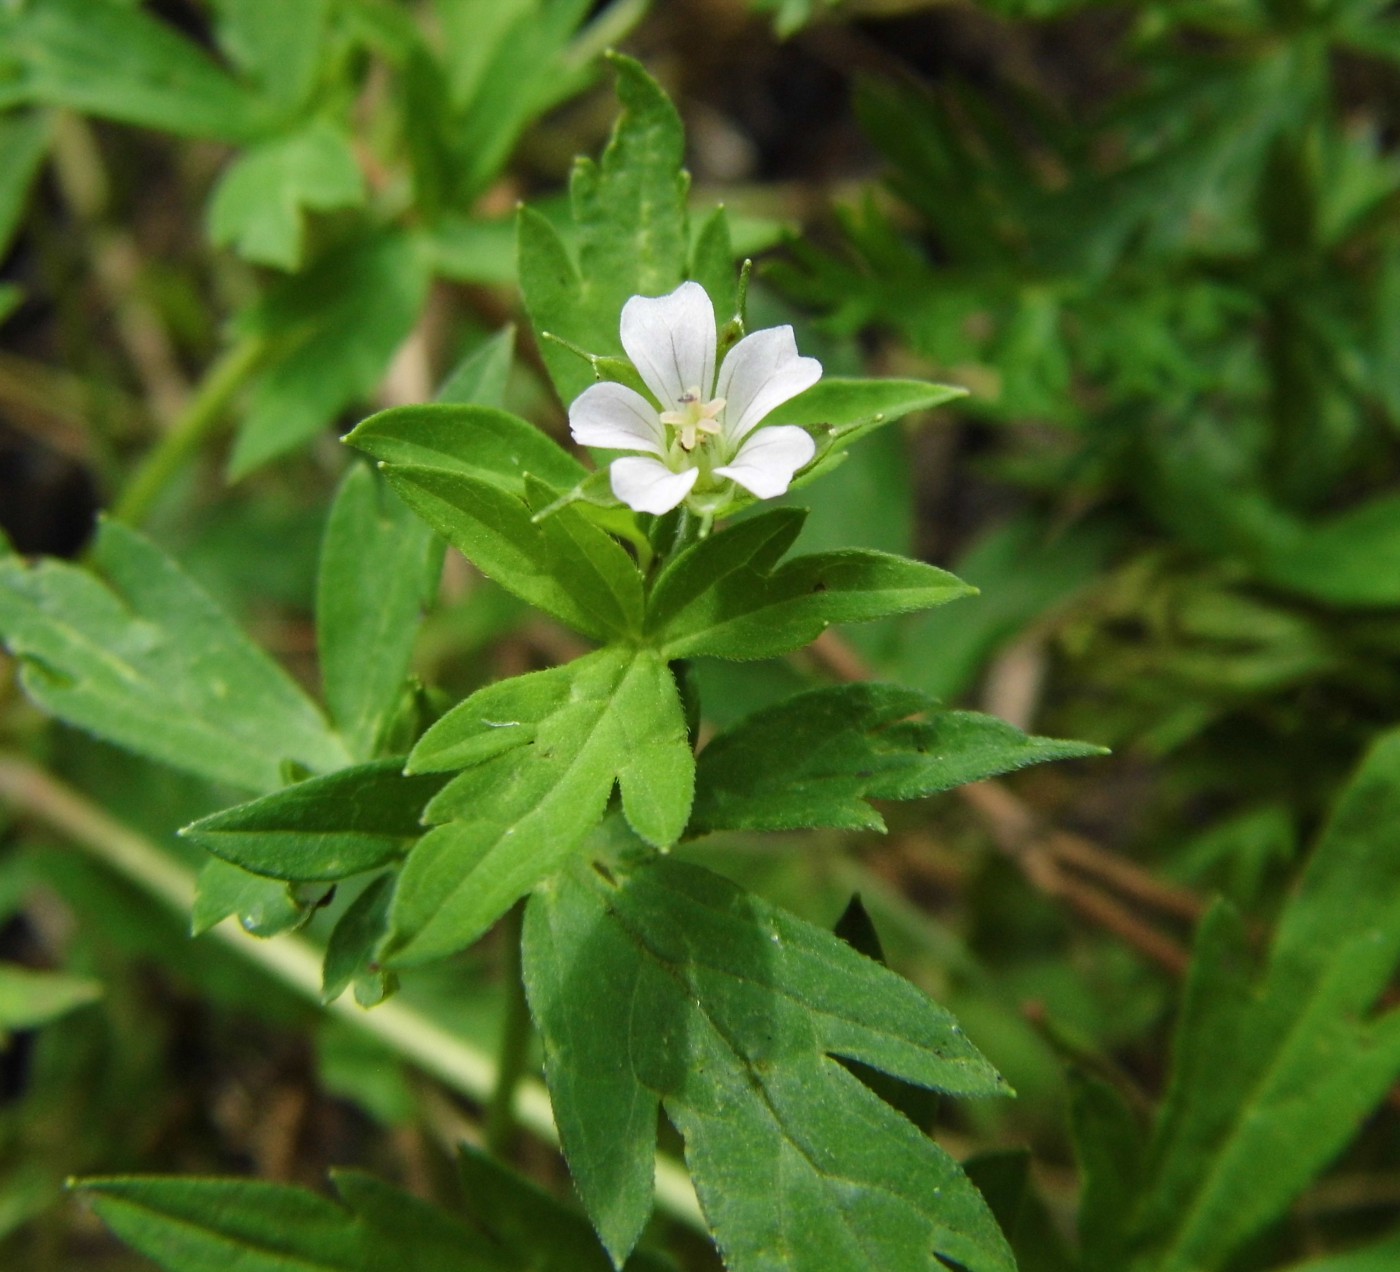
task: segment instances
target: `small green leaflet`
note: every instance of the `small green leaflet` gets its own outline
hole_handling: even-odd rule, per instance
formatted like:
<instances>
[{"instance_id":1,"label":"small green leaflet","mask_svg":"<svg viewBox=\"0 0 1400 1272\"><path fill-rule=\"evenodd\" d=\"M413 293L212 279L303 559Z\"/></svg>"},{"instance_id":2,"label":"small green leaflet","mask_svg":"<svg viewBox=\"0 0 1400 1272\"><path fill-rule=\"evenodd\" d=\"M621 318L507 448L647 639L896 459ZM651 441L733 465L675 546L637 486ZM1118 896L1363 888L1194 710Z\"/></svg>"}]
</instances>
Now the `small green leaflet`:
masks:
<instances>
[{"instance_id":1,"label":"small green leaflet","mask_svg":"<svg viewBox=\"0 0 1400 1272\"><path fill-rule=\"evenodd\" d=\"M386 477L407 504L488 576L512 593L586 635L602 640L633 637L640 625L642 610L642 578L633 560L615 540L591 523L577 507L565 506L538 520L534 514L555 501L554 489L526 478L528 504L494 482L445 469L385 464Z\"/></svg>"},{"instance_id":2,"label":"small green leaflet","mask_svg":"<svg viewBox=\"0 0 1400 1272\"><path fill-rule=\"evenodd\" d=\"M794 424L810 428L818 442L818 459L793 484L798 489L827 471L856 440L911 413L931 409L967 394L964 388L914 380L882 379L860 380L831 377L822 379L801 394L778 407L764 421L765 426Z\"/></svg>"},{"instance_id":3,"label":"small green leaflet","mask_svg":"<svg viewBox=\"0 0 1400 1272\"><path fill-rule=\"evenodd\" d=\"M571 488L587 477L587 470L540 429L521 418L493 406L442 402L388 409L367 418L343 439L393 470L405 467L435 469L485 482L523 501L529 475L562 492Z\"/></svg>"},{"instance_id":4,"label":"small green leaflet","mask_svg":"<svg viewBox=\"0 0 1400 1272\"><path fill-rule=\"evenodd\" d=\"M128 1245L173 1272L381 1272L396 1266L415 1272L602 1272L612 1267L582 1216L516 1173L471 1148L464 1148L460 1164L468 1216L459 1218L359 1171L332 1171L338 1201L299 1188L253 1180L150 1176L88 1179L76 1184L105 1223ZM640 1251L626 1266L628 1272L666 1272L674 1266L666 1259Z\"/></svg>"},{"instance_id":5,"label":"small green leaflet","mask_svg":"<svg viewBox=\"0 0 1400 1272\"><path fill-rule=\"evenodd\" d=\"M232 246L245 260L293 271L301 264L303 239L303 211L358 206L365 198L364 180L347 135L323 120L313 121L300 130L254 145L225 170L214 192L209 210L209 234L215 246Z\"/></svg>"},{"instance_id":6,"label":"small green leaflet","mask_svg":"<svg viewBox=\"0 0 1400 1272\"><path fill-rule=\"evenodd\" d=\"M70 724L185 771L247 790L264 791L282 786L282 763L288 759L314 772L341 768L351 759L314 704L273 660L243 636L217 605L147 539L113 521L101 526L91 559L94 573L52 559L29 567L17 556L0 556L0 637L21 663L24 689L44 708Z\"/></svg>"},{"instance_id":7,"label":"small green leaflet","mask_svg":"<svg viewBox=\"0 0 1400 1272\"><path fill-rule=\"evenodd\" d=\"M438 390L435 401L441 406L472 405L499 408L504 406L515 347L515 327L508 324L463 357Z\"/></svg>"},{"instance_id":8,"label":"small green leaflet","mask_svg":"<svg viewBox=\"0 0 1400 1272\"><path fill-rule=\"evenodd\" d=\"M582 862L538 887L527 909L523 961L530 1006L545 1043L546 1070L561 1136L577 1188L607 1249L621 1263L651 1214L658 1104L685 1137L688 1163L711 1227L732 1272L868 1272L872 1268L942 1270L941 1256L973 1272L1013 1272L1014 1260L981 1198L952 1159L832 1058L848 1058L920 1085L967 1097L1006 1094L1005 1086L948 1015L909 982L859 954L835 936L770 906L710 873L663 856L618 879Z\"/></svg>"},{"instance_id":9,"label":"small green leaflet","mask_svg":"<svg viewBox=\"0 0 1400 1272\"><path fill-rule=\"evenodd\" d=\"M420 618L436 592L442 561L442 543L368 467L357 463L345 477L330 511L321 552L317 591L317 641L325 698L350 753L360 760L372 757L401 702Z\"/></svg>"},{"instance_id":10,"label":"small green leaflet","mask_svg":"<svg viewBox=\"0 0 1400 1272\"><path fill-rule=\"evenodd\" d=\"M390 992L392 974L381 969L377 963L376 951L388 928L388 910L394 879L393 872L385 872L372 880L342 914L328 940L323 966L322 1000L328 1004L353 984L357 1001L364 1007L374 1006Z\"/></svg>"},{"instance_id":11,"label":"small green leaflet","mask_svg":"<svg viewBox=\"0 0 1400 1272\"><path fill-rule=\"evenodd\" d=\"M364 1173L345 1171L334 1173L340 1203L299 1188L251 1180L148 1177L93 1179L78 1184L104 1222L128 1245L173 1272L326 1272L376 1272L395 1267L434 1272L517 1272L520 1264L510 1261L493 1243L453 1217Z\"/></svg>"},{"instance_id":12,"label":"small green leaflet","mask_svg":"<svg viewBox=\"0 0 1400 1272\"><path fill-rule=\"evenodd\" d=\"M1244 927L1229 907L1221 904L1203 922L1176 1038L1172 1082L1146 1159L1150 1164L1126 1238L1135 1272L1205 1272L1224 1267L1243 1244L1279 1215L1346 1143L1400 1074L1400 1012L1370 1015L1400 960L1400 854L1395 853L1394 828L1400 820L1400 732L1392 731L1375 744L1339 801L1279 922L1262 983L1254 980Z\"/></svg>"},{"instance_id":13,"label":"small green leaflet","mask_svg":"<svg viewBox=\"0 0 1400 1272\"><path fill-rule=\"evenodd\" d=\"M404 776L402 759L387 759L347 768L328 775L295 784L251 802L217 812L184 828L180 833L208 851L255 874L296 882L338 880L394 861L422 831L422 809L447 781L441 775Z\"/></svg>"},{"instance_id":14,"label":"small green leaflet","mask_svg":"<svg viewBox=\"0 0 1400 1272\"><path fill-rule=\"evenodd\" d=\"M1040 762L1104 754L1102 748L1082 743L1029 736L995 717L960 711L940 711L932 698L899 686L873 683L814 690L765 709L714 738L699 755L695 806L689 830L692 834L721 829L782 830L810 827L884 830L884 822L869 799L906 800L920 798Z\"/></svg>"},{"instance_id":15,"label":"small green leaflet","mask_svg":"<svg viewBox=\"0 0 1400 1272\"><path fill-rule=\"evenodd\" d=\"M410 773L463 770L427 808L426 819L441 823L414 846L398 883L391 916L393 931L384 953L396 964L418 962L456 950L475 939L517 899L562 868L574 856L603 815L615 784L620 787L623 814L635 832L658 848L674 843L685 828L693 795L694 761L674 677L654 651L611 647L563 666L497 683L471 696L429 730L409 758Z\"/></svg>"},{"instance_id":16,"label":"small green leaflet","mask_svg":"<svg viewBox=\"0 0 1400 1272\"><path fill-rule=\"evenodd\" d=\"M705 655L739 659L767 658L805 646L833 623L864 621L926 608L975 593L974 589L934 566L881 552L861 550L836 551L802 556L777 564L796 537L806 513L799 509L781 508L743 520L689 548L671 563L654 584L648 608L647 632L668 660Z\"/></svg>"},{"instance_id":17,"label":"small green leaflet","mask_svg":"<svg viewBox=\"0 0 1400 1272\"><path fill-rule=\"evenodd\" d=\"M535 332L551 332L597 354L620 353L619 318L623 304L633 295L663 295L681 283L687 257L686 197L690 180L683 171L684 132L674 106L638 63L620 55L612 55L622 112L611 140L598 164L585 159L576 163L571 188L572 211L579 243L578 264L574 263L556 229L536 211L523 208L518 221L520 281ZM588 363L551 341L541 341L541 351L562 402L570 402L594 380Z\"/></svg>"},{"instance_id":18,"label":"small green leaflet","mask_svg":"<svg viewBox=\"0 0 1400 1272\"><path fill-rule=\"evenodd\" d=\"M291 886L285 882L251 873L219 857L210 857L200 871L191 916L191 935L198 936L230 917L237 916L239 923L250 935L268 937L297 928L309 918L309 912L294 896Z\"/></svg>"}]
</instances>

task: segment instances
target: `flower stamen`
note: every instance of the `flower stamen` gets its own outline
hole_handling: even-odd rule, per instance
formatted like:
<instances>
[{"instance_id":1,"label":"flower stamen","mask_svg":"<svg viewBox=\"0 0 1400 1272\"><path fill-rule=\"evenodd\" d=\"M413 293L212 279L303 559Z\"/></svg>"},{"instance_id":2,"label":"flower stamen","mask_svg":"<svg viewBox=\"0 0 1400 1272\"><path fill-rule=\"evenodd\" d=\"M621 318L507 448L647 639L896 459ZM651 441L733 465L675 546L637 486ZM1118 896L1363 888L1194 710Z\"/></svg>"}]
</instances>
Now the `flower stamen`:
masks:
<instances>
[{"instance_id":1,"label":"flower stamen","mask_svg":"<svg viewBox=\"0 0 1400 1272\"><path fill-rule=\"evenodd\" d=\"M661 412L659 417L662 423L678 431L680 446L689 453L704 439L701 435L718 435L721 431L721 425L717 418L727 404L725 398L717 398L704 402L699 387L694 387L687 390L679 399L682 410Z\"/></svg>"}]
</instances>

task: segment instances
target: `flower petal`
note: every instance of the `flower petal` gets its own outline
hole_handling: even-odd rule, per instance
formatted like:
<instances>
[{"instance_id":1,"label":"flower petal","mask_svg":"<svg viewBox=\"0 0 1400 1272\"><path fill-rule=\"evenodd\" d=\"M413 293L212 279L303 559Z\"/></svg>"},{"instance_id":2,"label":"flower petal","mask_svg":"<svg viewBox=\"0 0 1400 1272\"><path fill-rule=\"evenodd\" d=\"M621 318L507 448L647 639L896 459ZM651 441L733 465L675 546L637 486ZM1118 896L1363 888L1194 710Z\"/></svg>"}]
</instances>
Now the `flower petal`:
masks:
<instances>
[{"instance_id":1,"label":"flower petal","mask_svg":"<svg viewBox=\"0 0 1400 1272\"><path fill-rule=\"evenodd\" d=\"M670 511L682 502L698 479L698 468L690 468L678 473L673 472L657 460L643 457L627 457L615 460L610 467L611 486L616 497L636 511L660 515Z\"/></svg>"},{"instance_id":2,"label":"flower petal","mask_svg":"<svg viewBox=\"0 0 1400 1272\"><path fill-rule=\"evenodd\" d=\"M725 435L732 445L750 432L772 411L816 382L823 372L818 359L799 356L792 327L786 326L755 331L737 343L726 357L719 373L714 396L726 399Z\"/></svg>"},{"instance_id":3,"label":"flower petal","mask_svg":"<svg viewBox=\"0 0 1400 1272\"><path fill-rule=\"evenodd\" d=\"M745 442L731 464L713 470L716 475L730 478L761 499L773 498L786 492L794 474L812 460L816 449L814 439L800 427L789 425L759 429Z\"/></svg>"},{"instance_id":4,"label":"flower petal","mask_svg":"<svg viewBox=\"0 0 1400 1272\"><path fill-rule=\"evenodd\" d=\"M633 389L614 382L601 382L591 386L576 398L568 410L572 437L582 445L616 449L644 451L660 455L664 453L665 429L652 405Z\"/></svg>"},{"instance_id":5,"label":"flower petal","mask_svg":"<svg viewBox=\"0 0 1400 1272\"><path fill-rule=\"evenodd\" d=\"M634 296L623 305L620 334L624 350L665 411L678 411L684 394L698 390L703 400L709 400L713 383L717 340L715 313L709 296L697 282L685 282L669 295L653 298Z\"/></svg>"}]
</instances>

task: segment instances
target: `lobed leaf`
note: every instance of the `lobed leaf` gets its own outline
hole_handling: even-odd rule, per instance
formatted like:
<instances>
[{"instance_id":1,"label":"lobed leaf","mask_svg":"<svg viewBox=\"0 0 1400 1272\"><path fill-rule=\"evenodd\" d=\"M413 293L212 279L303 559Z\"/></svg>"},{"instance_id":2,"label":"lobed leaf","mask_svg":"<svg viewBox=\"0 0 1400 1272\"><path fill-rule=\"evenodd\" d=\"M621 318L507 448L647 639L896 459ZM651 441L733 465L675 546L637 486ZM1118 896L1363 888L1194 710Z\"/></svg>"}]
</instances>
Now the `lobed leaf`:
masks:
<instances>
[{"instance_id":1,"label":"lobed leaf","mask_svg":"<svg viewBox=\"0 0 1400 1272\"><path fill-rule=\"evenodd\" d=\"M238 157L225 171L215 189L209 209L209 234L215 246L232 246L245 260L293 271L301 264L303 240L303 210L324 210L361 205L365 196L364 180L347 135L323 120L315 120L298 130L257 144Z\"/></svg>"},{"instance_id":2,"label":"lobed leaf","mask_svg":"<svg viewBox=\"0 0 1400 1272\"><path fill-rule=\"evenodd\" d=\"M598 164L584 158L576 163L571 184L571 206L579 244L577 267L554 228L538 214L525 209L518 220L520 283L535 332L551 332L597 354L620 354L619 318L624 302L633 295L662 295L674 289L683 279L687 258L686 198L690 181L682 169L685 136L679 116L669 99L636 61L614 53L611 57L622 109L614 133ZM568 404L594 380L584 359L547 340L540 348L561 400Z\"/></svg>"},{"instance_id":3,"label":"lobed leaf","mask_svg":"<svg viewBox=\"0 0 1400 1272\"><path fill-rule=\"evenodd\" d=\"M409 758L412 772L466 768L428 805L427 820L443 822L416 844L402 872L392 911L392 934L384 952L399 964L421 961L460 948L475 939L517 899L567 865L602 817L615 784L620 788L623 812L634 831L658 848L673 844L684 830L693 794L694 764L675 681L665 663L652 651L611 647L561 667L508 680L475 693L431 728Z\"/></svg>"},{"instance_id":4,"label":"lobed leaf","mask_svg":"<svg viewBox=\"0 0 1400 1272\"><path fill-rule=\"evenodd\" d=\"M1089 744L1029 736L997 718L970 712L939 711L935 702L919 692L890 684L851 684L804 693L756 713L713 739L699 755L691 834L721 829L778 830L812 827L883 830L884 822L869 799L906 800L920 798L1037 763L1103 754L1103 749Z\"/></svg>"},{"instance_id":5,"label":"lobed leaf","mask_svg":"<svg viewBox=\"0 0 1400 1272\"><path fill-rule=\"evenodd\" d=\"M51 714L108 740L199 776L249 790L271 790L281 785L283 761L292 761L314 772L342 768L350 758L317 708L275 662L243 636L218 606L148 540L115 522L103 523L92 554L93 573L51 559L29 567L17 556L0 556L0 636L20 663L25 690Z\"/></svg>"},{"instance_id":6,"label":"lobed leaf","mask_svg":"<svg viewBox=\"0 0 1400 1272\"><path fill-rule=\"evenodd\" d=\"M606 1247L618 1263L630 1252L650 1213L658 1105L685 1136L687 1160L704 1208L729 1268L866 1272L871 1267L941 1269L949 1259L972 1272L1011 1272L1014 1262L986 1206L951 1158L838 1064L838 1056L953 1095L1004 1094L1005 1086L945 1012L908 982L856 952L835 936L767 905L714 875L667 858L655 858L620 879L582 862L538 887L527 910L523 961L530 1006L545 1043L546 1069L560 1132L577 1188Z\"/></svg>"}]
</instances>

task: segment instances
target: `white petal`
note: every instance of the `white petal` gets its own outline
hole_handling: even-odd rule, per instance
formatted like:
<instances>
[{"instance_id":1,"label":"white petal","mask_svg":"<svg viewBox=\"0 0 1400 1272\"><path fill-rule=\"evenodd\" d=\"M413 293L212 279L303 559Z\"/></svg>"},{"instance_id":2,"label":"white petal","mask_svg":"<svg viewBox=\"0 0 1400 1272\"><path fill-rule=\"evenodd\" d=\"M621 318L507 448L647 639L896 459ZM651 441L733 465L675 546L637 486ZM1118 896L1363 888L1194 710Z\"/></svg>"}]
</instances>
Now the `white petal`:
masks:
<instances>
[{"instance_id":1,"label":"white petal","mask_svg":"<svg viewBox=\"0 0 1400 1272\"><path fill-rule=\"evenodd\" d=\"M743 338L727 355L719 373L714 396L726 399L725 434L731 445L745 437L772 411L816 382L822 374L821 364L816 358L799 356L791 326L758 330Z\"/></svg>"},{"instance_id":2,"label":"white petal","mask_svg":"<svg viewBox=\"0 0 1400 1272\"><path fill-rule=\"evenodd\" d=\"M601 382L591 386L576 398L568 410L572 437L582 445L627 450L636 450L664 454L665 428L652 405L633 389L613 382Z\"/></svg>"},{"instance_id":3,"label":"white petal","mask_svg":"<svg viewBox=\"0 0 1400 1272\"><path fill-rule=\"evenodd\" d=\"M714 469L715 473L733 480L761 499L773 498L786 492L795 472L811 461L815 453L815 442L805 430L791 425L759 429L745 442L731 464Z\"/></svg>"},{"instance_id":4,"label":"white petal","mask_svg":"<svg viewBox=\"0 0 1400 1272\"><path fill-rule=\"evenodd\" d=\"M668 512L682 502L698 478L698 469L691 468L678 473L673 472L658 461L643 457L627 457L615 460L610 467L611 486L616 497L635 510L659 515Z\"/></svg>"},{"instance_id":5,"label":"white petal","mask_svg":"<svg viewBox=\"0 0 1400 1272\"><path fill-rule=\"evenodd\" d=\"M698 283L688 281L666 296L654 298L634 296L625 303L621 317L621 339L624 349L648 387L660 402L664 411L679 410L682 396L697 389L703 400L709 400L713 383L717 341L715 313L708 295Z\"/></svg>"}]
</instances>

